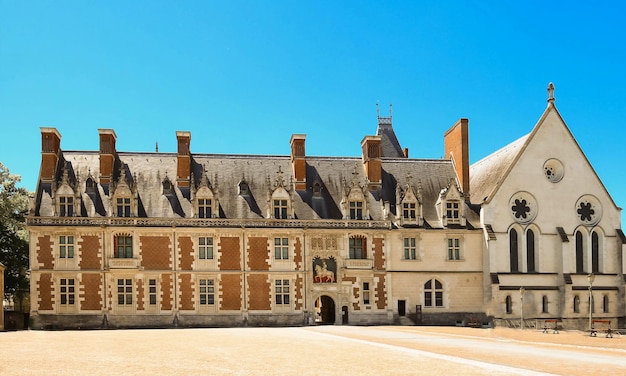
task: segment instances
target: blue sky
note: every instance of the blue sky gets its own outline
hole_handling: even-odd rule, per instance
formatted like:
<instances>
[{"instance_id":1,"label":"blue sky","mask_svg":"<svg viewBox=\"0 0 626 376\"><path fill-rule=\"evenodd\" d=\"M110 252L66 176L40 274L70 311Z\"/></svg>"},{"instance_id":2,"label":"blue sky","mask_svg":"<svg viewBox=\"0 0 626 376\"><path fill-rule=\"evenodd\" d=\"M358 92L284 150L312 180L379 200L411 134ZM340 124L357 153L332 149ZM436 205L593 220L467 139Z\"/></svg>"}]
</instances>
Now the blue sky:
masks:
<instances>
[{"instance_id":1,"label":"blue sky","mask_svg":"<svg viewBox=\"0 0 626 376\"><path fill-rule=\"evenodd\" d=\"M382 115L387 115L389 103L393 103L394 128L403 147L408 147L412 158L442 158L444 133L460 116L470 119L470 156L472 163L530 131L546 107L546 84L555 82L556 105L618 206L626 206L626 156L624 152L626 107L626 41L625 6L622 2L508 1L455 2L451 1L195 1L177 2L147 1L0 1L0 161L23 178L22 186L34 191L40 163L40 126L56 127L62 135L63 150L98 150L98 128L113 128L118 135L117 148L123 151L153 151L158 140L160 151L176 151L175 130L192 131L192 153L288 154L291 133L307 133L307 155L360 156L360 140L376 131L376 102L380 103Z\"/></svg>"}]
</instances>

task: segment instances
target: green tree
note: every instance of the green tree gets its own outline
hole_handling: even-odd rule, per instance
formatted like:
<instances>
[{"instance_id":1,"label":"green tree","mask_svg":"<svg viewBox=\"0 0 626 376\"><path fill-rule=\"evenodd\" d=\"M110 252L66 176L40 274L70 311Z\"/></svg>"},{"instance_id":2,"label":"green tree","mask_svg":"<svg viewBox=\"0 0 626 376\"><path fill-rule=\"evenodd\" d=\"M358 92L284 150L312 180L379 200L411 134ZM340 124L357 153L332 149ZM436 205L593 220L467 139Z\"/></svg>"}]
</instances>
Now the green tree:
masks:
<instances>
[{"instance_id":1,"label":"green tree","mask_svg":"<svg viewBox=\"0 0 626 376\"><path fill-rule=\"evenodd\" d=\"M25 217L28 211L28 192L25 188L17 187L17 183L21 180L20 176L10 174L9 170L0 161L0 262L6 266L5 275L5 284L4 299L11 299L20 304L29 291L29 256L28 235L25 224Z\"/></svg>"}]
</instances>

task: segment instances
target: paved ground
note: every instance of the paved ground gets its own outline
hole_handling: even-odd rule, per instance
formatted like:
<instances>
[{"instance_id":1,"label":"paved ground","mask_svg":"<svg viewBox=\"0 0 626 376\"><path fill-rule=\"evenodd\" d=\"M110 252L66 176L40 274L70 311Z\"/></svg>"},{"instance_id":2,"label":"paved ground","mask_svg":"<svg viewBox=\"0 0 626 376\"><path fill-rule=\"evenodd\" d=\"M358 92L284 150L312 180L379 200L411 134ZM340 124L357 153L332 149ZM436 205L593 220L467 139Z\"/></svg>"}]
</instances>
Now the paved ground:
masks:
<instances>
[{"instance_id":1,"label":"paved ground","mask_svg":"<svg viewBox=\"0 0 626 376\"><path fill-rule=\"evenodd\" d=\"M541 374L582 375L594 374L613 375L626 374L626 336L609 339L602 337L592 338L581 332L562 332L558 334L544 334L538 331L500 328L492 329L479 329L448 327L393 327L320 326L297 328L251 328L83 331L60 331L56 332L30 331L0 333L0 375L82 375L150 374L185 375L205 374L218 375L423 375L537 375Z\"/></svg>"}]
</instances>

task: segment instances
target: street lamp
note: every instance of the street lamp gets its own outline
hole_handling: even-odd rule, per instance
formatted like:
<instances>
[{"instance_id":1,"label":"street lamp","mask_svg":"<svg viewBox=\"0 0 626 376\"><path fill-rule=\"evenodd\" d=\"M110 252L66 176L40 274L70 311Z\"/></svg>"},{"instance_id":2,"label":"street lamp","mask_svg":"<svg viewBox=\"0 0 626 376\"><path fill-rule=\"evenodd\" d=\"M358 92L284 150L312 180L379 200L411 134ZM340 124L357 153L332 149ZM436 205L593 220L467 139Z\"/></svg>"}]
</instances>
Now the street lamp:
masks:
<instances>
[{"instance_id":1,"label":"street lamp","mask_svg":"<svg viewBox=\"0 0 626 376\"><path fill-rule=\"evenodd\" d=\"M520 323L520 327L523 331L524 329L524 291L526 291L526 290L523 286L519 288L520 310L520 318L521 316Z\"/></svg>"},{"instance_id":2,"label":"street lamp","mask_svg":"<svg viewBox=\"0 0 626 376\"><path fill-rule=\"evenodd\" d=\"M595 279L595 275L591 272L587 277L589 285L589 323L588 327L590 332L593 328L592 321L593 303L592 286Z\"/></svg>"}]
</instances>

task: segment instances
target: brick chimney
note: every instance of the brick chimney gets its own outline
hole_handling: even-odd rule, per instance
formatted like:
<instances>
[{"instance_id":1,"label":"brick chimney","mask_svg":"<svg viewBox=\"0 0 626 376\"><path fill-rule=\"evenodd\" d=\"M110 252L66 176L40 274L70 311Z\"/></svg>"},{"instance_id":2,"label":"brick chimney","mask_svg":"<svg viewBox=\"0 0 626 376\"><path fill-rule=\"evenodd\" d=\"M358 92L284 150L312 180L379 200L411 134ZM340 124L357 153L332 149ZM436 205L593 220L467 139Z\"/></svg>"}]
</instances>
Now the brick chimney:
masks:
<instances>
[{"instance_id":1,"label":"brick chimney","mask_svg":"<svg viewBox=\"0 0 626 376\"><path fill-rule=\"evenodd\" d=\"M177 131L176 134L178 147L177 162L177 183L178 187L190 187L190 182L191 160L190 149L191 133L188 131Z\"/></svg>"},{"instance_id":2,"label":"brick chimney","mask_svg":"<svg viewBox=\"0 0 626 376\"><path fill-rule=\"evenodd\" d=\"M455 170L460 183L461 189L468 199L469 197L469 146L468 123L468 118L461 118L447 131L444 134L444 144L445 154L444 158L452 160L454 165Z\"/></svg>"},{"instance_id":3,"label":"brick chimney","mask_svg":"<svg viewBox=\"0 0 626 376\"><path fill-rule=\"evenodd\" d=\"M291 147L291 159L294 177L295 179L295 190L306 190L306 163L305 144L306 134L293 134L290 141Z\"/></svg>"},{"instance_id":4,"label":"brick chimney","mask_svg":"<svg viewBox=\"0 0 626 376\"><path fill-rule=\"evenodd\" d=\"M111 129L98 129L100 142L100 184L107 187L111 182L116 152L116 133Z\"/></svg>"},{"instance_id":5,"label":"brick chimney","mask_svg":"<svg viewBox=\"0 0 626 376\"><path fill-rule=\"evenodd\" d=\"M368 188L371 190L375 190L381 186L382 182L382 166L381 157L382 151L381 140L381 136L365 136L361 142L362 146L362 156L366 175L370 183Z\"/></svg>"},{"instance_id":6,"label":"brick chimney","mask_svg":"<svg viewBox=\"0 0 626 376\"><path fill-rule=\"evenodd\" d=\"M40 173L40 180L47 182L51 182L55 176L55 172L58 162L60 150L60 144L61 136L56 128L41 127L42 145L42 157Z\"/></svg>"}]
</instances>

